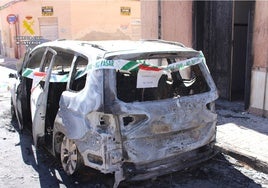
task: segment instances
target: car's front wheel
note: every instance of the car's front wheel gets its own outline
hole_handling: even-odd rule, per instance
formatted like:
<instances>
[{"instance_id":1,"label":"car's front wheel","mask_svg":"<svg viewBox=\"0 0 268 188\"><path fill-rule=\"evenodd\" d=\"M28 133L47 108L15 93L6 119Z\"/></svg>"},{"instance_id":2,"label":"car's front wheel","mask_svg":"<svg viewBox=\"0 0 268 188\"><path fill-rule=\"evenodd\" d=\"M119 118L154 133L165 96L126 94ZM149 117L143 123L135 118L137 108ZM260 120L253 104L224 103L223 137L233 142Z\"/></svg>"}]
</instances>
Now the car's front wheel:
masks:
<instances>
[{"instance_id":1,"label":"car's front wheel","mask_svg":"<svg viewBox=\"0 0 268 188\"><path fill-rule=\"evenodd\" d=\"M68 175L73 175L80 170L83 165L83 162L81 154L80 154L76 145L74 141L70 139L68 139L65 135L64 137L61 144L61 163L64 170Z\"/></svg>"}]
</instances>

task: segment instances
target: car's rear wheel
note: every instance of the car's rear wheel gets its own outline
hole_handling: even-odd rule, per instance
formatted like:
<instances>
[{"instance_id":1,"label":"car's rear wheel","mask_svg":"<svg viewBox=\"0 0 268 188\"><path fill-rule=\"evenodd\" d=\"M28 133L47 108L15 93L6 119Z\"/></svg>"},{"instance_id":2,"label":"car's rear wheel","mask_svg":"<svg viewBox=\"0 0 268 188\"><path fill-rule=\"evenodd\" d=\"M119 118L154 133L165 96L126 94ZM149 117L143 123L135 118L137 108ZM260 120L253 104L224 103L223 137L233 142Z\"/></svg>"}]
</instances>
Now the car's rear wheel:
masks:
<instances>
[{"instance_id":1,"label":"car's rear wheel","mask_svg":"<svg viewBox=\"0 0 268 188\"><path fill-rule=\"evenodd\" d=\"M83 162L82 157L78 150L78 149L73 140L69 139L65 136L64 137L61 144L61 163L64 170L68 175L73 175L79 171L83 165Z\"/></svg>"}]
</instances>

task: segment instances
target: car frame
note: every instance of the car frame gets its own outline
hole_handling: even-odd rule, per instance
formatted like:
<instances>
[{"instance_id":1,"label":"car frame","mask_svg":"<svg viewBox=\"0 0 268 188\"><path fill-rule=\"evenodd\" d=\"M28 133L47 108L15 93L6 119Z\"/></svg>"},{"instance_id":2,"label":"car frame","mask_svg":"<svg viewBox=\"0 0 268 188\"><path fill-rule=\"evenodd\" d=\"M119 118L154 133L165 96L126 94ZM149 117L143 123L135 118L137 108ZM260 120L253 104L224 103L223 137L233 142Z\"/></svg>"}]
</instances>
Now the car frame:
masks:
<instances>
[{"instance_id":1,"label":"car frame","mask_svg":"<svg viewBox=\"0 0 268 188\"><path fill-rule=\"evenodd\" d=\"M11 100L12 108L18 120L20 129L28 129L32 131L34 145L45 145L53 155L59 158L66 173L70 175L74 174L84 165L104 173L111 173L115 175L114 187L118 186L121 181L126 180L136 181L155 177L189 167L206 160L215 155L214 145L216 137L217 114L215 112L215 101L218 97L217 89L206 65L202 52L188 48L180 43L160 40L118 41L80 41L63 40L44 43L27 52L16 76L11 76L17 80L11 88Z\"/></svg>"}]
</instances>

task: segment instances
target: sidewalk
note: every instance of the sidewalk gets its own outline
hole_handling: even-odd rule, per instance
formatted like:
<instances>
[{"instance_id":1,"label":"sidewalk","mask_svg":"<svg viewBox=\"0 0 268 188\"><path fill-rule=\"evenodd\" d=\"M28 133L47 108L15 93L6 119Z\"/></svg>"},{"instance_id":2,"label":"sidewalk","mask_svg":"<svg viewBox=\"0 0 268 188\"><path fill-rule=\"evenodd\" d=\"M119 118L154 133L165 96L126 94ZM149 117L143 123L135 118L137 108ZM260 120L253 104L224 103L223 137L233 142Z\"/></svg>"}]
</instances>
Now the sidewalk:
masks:
<instances>
[{"instance_id":1,"label":"sidewalk","mask_svg":"<svg viewBox=\"0 0 268 188\"><path fill-rule=\"evenodd\" d=\"M229 155L242 161L246 163L257 170L268 174L268 118L265 118L253 115L243 111L243 107L242 103L236 102L231 102L219 100L216 103L218 118L217 135L217 139L216 148L221 152Z\"/></svg>"},{"instance_id":2,"label":"sidewalk","mask_svg":"<svg viewBox=\"0 0 268 188\"><path fill-rule=\"evenodd\" d=\"M16 70L16 65L20 60L13 58L3 57L1 54L0 56L0 66L1 66L15 70Z\"/></svg>"},{"instance_id":3,"label":"sidewalk","mask_svg":"<svg viewBox=\"0 0 268 188\"><path fill-rule=\"evenodd\" d=\"M5 58L1 56L0 57L0 96L2 96L4 92L8 91L9 85L10 85L9 74L12 73L16 73L16 64L18 60L16 59Z\"/></svg>"},{"instance_id":4,"label":"sidewalk","mask_svg":"<svg viewBox=\"0 0 268 188\"><path fill-rule=\"evenodd\" d=\"M249 113L243 110L243 103L237 102L231 102L223 100L216 100L216 110L218 115L217 138L216 149L223 153L227 154L241 161L243 161L254 168L265 173L268 173L268 118L259 117ZM6 73L16 70L16 64L19 60L15 59L7 58L0 56L0 78L6 78ZM0 80L0 84L3 83L1 79Z\"/></svg>"}]
</instances>

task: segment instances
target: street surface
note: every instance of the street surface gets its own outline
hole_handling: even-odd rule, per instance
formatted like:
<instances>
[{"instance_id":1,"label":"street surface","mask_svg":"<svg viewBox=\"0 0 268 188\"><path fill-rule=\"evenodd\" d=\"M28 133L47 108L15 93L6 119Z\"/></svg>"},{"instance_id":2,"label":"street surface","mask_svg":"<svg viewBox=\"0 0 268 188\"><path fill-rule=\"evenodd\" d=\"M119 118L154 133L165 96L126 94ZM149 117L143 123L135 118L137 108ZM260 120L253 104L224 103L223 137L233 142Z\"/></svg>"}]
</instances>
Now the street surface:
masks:
<instances>
[{"instance_id":1,"label":"street surface","mask_svg":"<svg viewBox=\"0 0 268 188\"><path fill-rule=\"evenodd\" d=\"M11 120L10 107L10 95L6 88L8 82L7 79L9 73L9 69L4 69L0 65L0 149L0 187L14 188L19 187L40 187L44 188L53 187L75 187L104 188L112 187L113 183L113 176L91 173L85 170L79 177L68 177L63 171L58 161L43 148L35 149L30 133L26 131L20 132L16 120ZM202 188L211 188L215 187L220 188L234 187L243 188L268 187L268 174L257 171L253 169L248 165L226 155L220 153L208 161L192 168L153 179L137 182L122 182L119 187L124 187L139 188L143 187L180 188L191 188L195 187ZM238 119L231 111L227 113L227 109L220 109L219 123L222 123L229 118ZM247 120L242 118L242 121Z\"/></svg>"}]
</instances>

